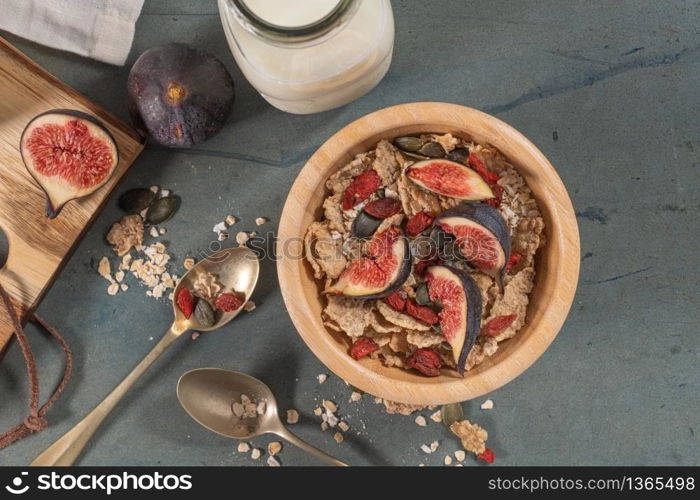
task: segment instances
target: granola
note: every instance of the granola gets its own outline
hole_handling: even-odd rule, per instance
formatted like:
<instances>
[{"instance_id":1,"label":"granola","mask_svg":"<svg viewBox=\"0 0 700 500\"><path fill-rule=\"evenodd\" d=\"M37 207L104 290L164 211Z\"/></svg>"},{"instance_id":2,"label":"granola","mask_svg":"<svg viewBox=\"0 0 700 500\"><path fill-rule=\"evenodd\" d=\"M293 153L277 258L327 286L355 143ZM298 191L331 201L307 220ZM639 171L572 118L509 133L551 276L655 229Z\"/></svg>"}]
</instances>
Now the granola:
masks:
<instances>
[{"instance_id":1,"label":"granola","mask_svg":"<svg viewBox=\"0 0 700 500\"><path fill-rule=\"evenodd\" d=\"M532 192L524 179L499 151L487 144L480 144L449 134L424 134L419 137L399 138L393 143L382 139L373 150L360 154L329 177L326 183L328 194L323 203L323 216L308 227L304 241L305 255L327 301L321 316L328 330L345 333L352 343L363 340L362 355L381 361L384 365L415 369L426 375L436 375L433 364L469 370L495 353L499 343L515 336L527 320L527 307L535 276L535 254L544 243L544 222ZM434 239L434 220L451 208L450 214L466 205L462 198L447 188L442 191L420 184L410 172L434 161L421 154L425 145L430 145L431 158L466 169L474 184L490 194L471 206L488 206L502 217L508 241L510 260L499 264L502 275L479 265L477 257L471 261L465 252L464 239L453 235L452 244L459 249L461 259L449 259L448 265L465 273L474 281L481 300L481 330L474 333L460 364L441 326L444 304L430 297L425 300L425 267L443 262L441 255L431 261L423 255L419 243ZM411 267L405 276L399 272L401 282L386 288L390 293L346 293L342 281L353 265L372 277L377 265L388 276L398 276L381 268L382 262L377 253L377 236L392 232L392 228L402 228L400 232L409 236ZM400 212L393 211L377 221L377 207L398 207L398 203L381 203L386 197L400 200ZM412 413L416 408L398 403L384 402L389 412ZM483 326L495 319L493 325L509 323L501 329L484 331ZM371 237L360 236L358 226L369 223ZM399 148L400 139L419 145L422 149ZM447 175L439 184L448 185L452 178ZM392 252L392 240L385 246Z\"/></svg>"}]
</instances>

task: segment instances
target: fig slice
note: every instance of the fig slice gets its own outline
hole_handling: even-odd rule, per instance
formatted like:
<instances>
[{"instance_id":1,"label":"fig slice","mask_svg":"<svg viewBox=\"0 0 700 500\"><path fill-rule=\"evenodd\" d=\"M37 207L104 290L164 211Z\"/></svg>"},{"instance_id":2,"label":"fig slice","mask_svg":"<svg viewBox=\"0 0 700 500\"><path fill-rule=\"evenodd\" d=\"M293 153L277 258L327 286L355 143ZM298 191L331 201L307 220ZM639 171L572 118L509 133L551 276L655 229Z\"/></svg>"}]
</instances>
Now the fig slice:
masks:
<instances>
[{"instance_id":1,"label":"fig slice","mask_svg":"<svg viewBox=\"0 0 700 500\"><path fill-rule=\"evenodd\" d=\"M511 250L511 242L509 229L504 219L496 209L484 203L469 204L465 203L445 211L433 223L442 230L454 236L461 256L476 268L496 278L499 287L503 291L503 285Z\"/></svg>"},{"instance_id":2,"label":"fig slice","mask_svg":"<svg viewBox=\"0 0 700 500\"><path fill-rule=\"evenodd\" d=\"M467 357L479 333L482 310L482 304L481 295L477 284L467 273L458 269L443 265L429 266L425 273L429 296L432 301L442 305L442 309L438 314L439 325L443 335L452 348L453 357L460 375L464 374Z\"/></svg>"},{"instance_id":3,"label":"fig slice","mask_svg":"<svg viewBox=\"0 0 700 500\"><path fill-rule=\"evenodd\" d=\"M494 194L489 186L477 172L462 164L453 161L442 159L431 159L413 163L405 172L409 179L422 188L440 195L461 200L476 201L493 198Z\"/></svg>"},{"instance_id":4,"label":"fig slice","mask_svg":"<svg viewBox=\"0 0 700 500\"><path fill-rule=\"evenodd\" d=\"M410 275L412 264L408 241L399 226L392 226L376 235L370 240L367 255L351 262L341 274L335 284L324 291L324 293L340 295L362 299L384 298L399 289Z\"/></svg>"},{"instance_id":5,"label":"fig slice","mask_svg":"<svg viewBox=\"0 0 700 500\"><path fill-rule=\"evenodd\" d=\"M20 142L20 151L27 170L40 186L46 195L46 216L54 219L68 201L89 195L105 184L114 172L118 163L118 150L115 140L105 126L92 116L73 110L51 110L34 117L24 129Z\"/></svg>"}]
</instances>

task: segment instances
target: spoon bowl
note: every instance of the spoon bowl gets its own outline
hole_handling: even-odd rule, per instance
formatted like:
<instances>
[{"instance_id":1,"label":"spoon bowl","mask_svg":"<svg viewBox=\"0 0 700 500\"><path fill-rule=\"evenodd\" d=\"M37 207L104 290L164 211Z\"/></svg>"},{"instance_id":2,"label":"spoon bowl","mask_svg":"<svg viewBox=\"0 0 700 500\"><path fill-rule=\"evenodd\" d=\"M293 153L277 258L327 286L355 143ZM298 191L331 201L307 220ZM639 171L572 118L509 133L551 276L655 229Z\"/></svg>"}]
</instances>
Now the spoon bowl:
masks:
<instances>
[{"instance_id":1,"label":"spoon bowl","mask_svg":"<svg viewBox=\"0 0 700 500\"><path fill-rule=\"evenodd\" d=\"M173 293L174 327L183 331L194 329L201 331L209 331L217 329L226 324L238 315L243 310L243 306L235 311L221 313L214 324L210 327L202 326L193 314L188 320L177 306L175 298L183 287L192 290L195 282L202 274L209 273L217 277L217 281L222 285L222 292L228 292L233 291L244 296L243 304L249 300L256 285L259 275L259 262L255 253L247 247L240 246L233 248L226 248L215 253L198 262L195 266L182 276Z\"/></svg>"},{"instance_id":2,"label":"spoon bowl","mask_svg":"<svg viewBox=\"0 0 700 500\"><path fill-rule=\"evenodd\" d=\"M223 436L235 439L246 440L264 434L274 434L333 465L345 466L346 464L313 447L292 434L281 422L275 397L269 387L261 381L251 376L239 372L214 368L202 368L187 372L180 377L177 386L177 397L186 412L196 421L205 428ZM232 404L241 400L241 394L258 403L265 402L266 411L251 418L236 417L232 409Z\"/></svg>"}]
</instances>

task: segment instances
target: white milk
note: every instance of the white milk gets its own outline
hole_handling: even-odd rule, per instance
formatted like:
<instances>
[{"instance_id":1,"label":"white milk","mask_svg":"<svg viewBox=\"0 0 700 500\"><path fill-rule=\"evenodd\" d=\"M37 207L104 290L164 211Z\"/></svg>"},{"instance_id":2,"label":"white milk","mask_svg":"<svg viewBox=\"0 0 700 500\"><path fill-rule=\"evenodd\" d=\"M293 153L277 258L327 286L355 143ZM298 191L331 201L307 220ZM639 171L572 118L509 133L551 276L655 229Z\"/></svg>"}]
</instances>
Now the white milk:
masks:
<instances>
[{"instance_id":1,"label":"white milk","mask_svg":"<svg viewBox=\"0 0 700 500\"><path fill-rule=\"evenodd\" d=\"M393 15L390 0L355 0L359 5L351 18L339 30L310 42L299 43L274 41L260 34L252 33L241 24L234 14L235 7L227 0L218 0L220 13L229 45L240 68L248 80L269 103L282 110L299 114L315 113L343 105L361 96L373 88L383 77L390 67L394 37ZM333 10L339 0L246 0L247 7L267 23L287 27L306 26L320 20Z\"/></svg>"}]
</instances>

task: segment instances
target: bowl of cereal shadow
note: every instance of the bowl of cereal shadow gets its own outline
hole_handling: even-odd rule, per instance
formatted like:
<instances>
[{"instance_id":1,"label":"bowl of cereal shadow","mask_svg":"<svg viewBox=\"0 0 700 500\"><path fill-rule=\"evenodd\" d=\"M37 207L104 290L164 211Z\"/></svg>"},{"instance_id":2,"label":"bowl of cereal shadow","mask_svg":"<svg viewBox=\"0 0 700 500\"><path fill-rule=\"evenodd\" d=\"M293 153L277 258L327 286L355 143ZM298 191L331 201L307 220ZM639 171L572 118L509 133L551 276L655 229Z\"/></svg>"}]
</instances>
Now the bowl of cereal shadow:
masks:
<instances>
[{"instance_id":1,"label":"bowl of cereal shadow","mask_svg":"<svg viewBox=\"0 0 700 500\"><path fill-rule=\"evenodd\" d=\"M328 369L356 388L386 400L417 405L437 405L469 400L490 392L519 376L543 354L561 329L572 304L579 276L580 248L578 227L570 198L554 167L533 143L507 123L475 109L447 103L422 102L402 104L373 112L347 125L325 142L306 163L292 186L282 212L277 241L277 269L283 298L292 320L304 342ZM353 249L353 220L377 197L398 197L405 218L394 227L403 227L420 210L438 217L440 211L465 202L448 198L408 179L409 168L424 160L421 153L408 154L397 146L415 149L428 142L440 144L448 158L458 160L461 151L465 165L489 182L501 203L493 203L510 229L512 252L523 259L510 263L503 293L499 291L494 278L471 267L465 268L480 288L482 299L482 316L477 338L467 357L464 375L458 373L440 329L427 328L420 317L388 306L386 298L358 299L323 293L354 259L363 258L362 250ZM345 191L362 172L378 171L382 186L368 198L366 193L359 195L360 204L347 209L343 205ZM409 358L420 349L427 349L439 355L443 362L438 376L425 376ZM357 360L349 354L360 337L373 346L374 352ZM410 303L417 284L412 275L399 291ZM496 327L506 316L511 318L505 329ZM315 247L325 234L325 248ZM414 254L413 274L419 261ZM433 154L431 147L422 152Z\"/></svg>"}]
</instances>

